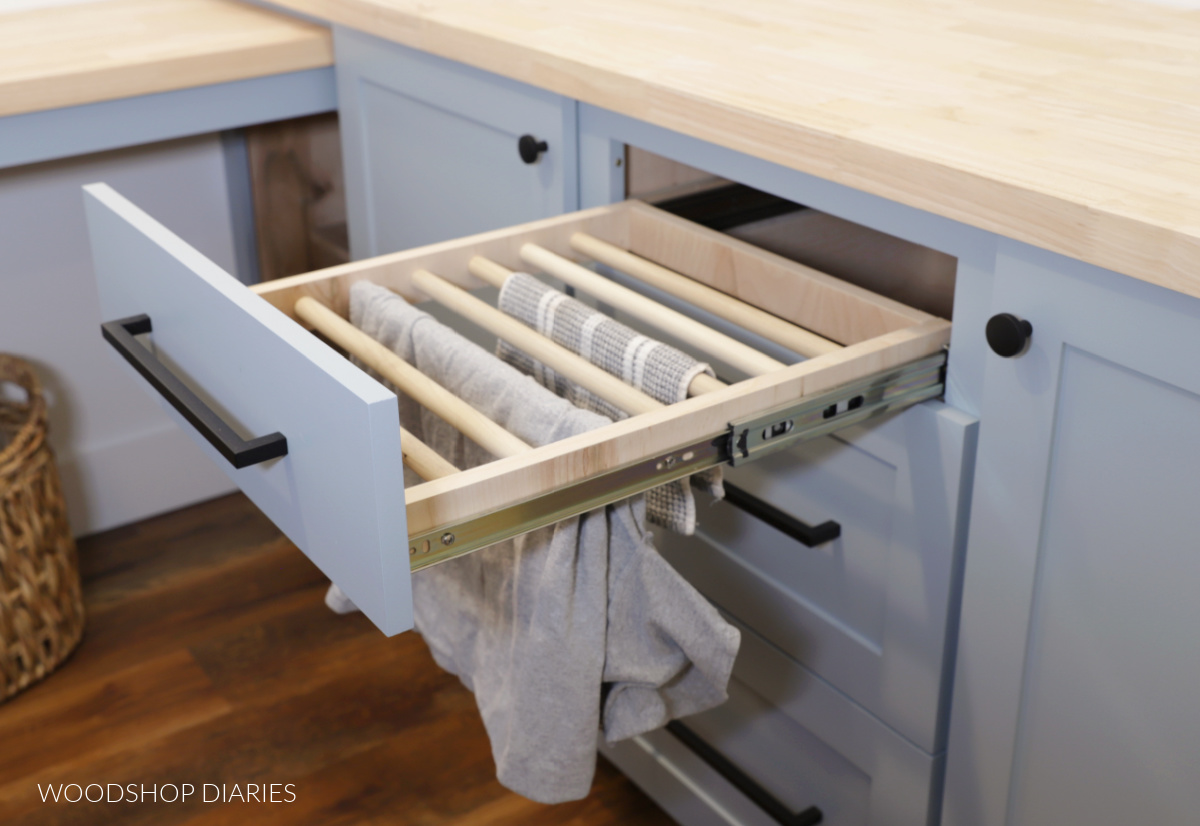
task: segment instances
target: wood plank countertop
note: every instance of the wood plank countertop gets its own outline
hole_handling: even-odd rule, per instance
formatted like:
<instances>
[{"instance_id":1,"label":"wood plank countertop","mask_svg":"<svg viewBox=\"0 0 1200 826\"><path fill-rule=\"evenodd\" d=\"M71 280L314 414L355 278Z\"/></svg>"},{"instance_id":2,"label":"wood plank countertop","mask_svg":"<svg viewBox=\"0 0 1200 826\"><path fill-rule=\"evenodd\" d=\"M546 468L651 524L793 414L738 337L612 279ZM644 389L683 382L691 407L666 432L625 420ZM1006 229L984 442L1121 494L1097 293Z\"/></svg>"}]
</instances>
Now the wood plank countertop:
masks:
<instances>
[{"instance_id":1,"label":"wood plank countertop","mask_svg":"<svg viewBox=\"0 0 1200 826\"><path fill-rule=\"evenodd\" d=\"M328 28L230 0L111 0L0 14L0 116L12 115L333 65L332 38Z\"/></svg>"},{"instance_id":2,"label":"wood plank countertop","mask_svg":"<svg viewBox=\"0 0 1200 826\"><path fill-rule=\"evenodd\" d=\"M472 65L774 162L1200 297L1200 13L1130 0L667 0L273 0L278 4Z\"/></svg>"}]
</instances>

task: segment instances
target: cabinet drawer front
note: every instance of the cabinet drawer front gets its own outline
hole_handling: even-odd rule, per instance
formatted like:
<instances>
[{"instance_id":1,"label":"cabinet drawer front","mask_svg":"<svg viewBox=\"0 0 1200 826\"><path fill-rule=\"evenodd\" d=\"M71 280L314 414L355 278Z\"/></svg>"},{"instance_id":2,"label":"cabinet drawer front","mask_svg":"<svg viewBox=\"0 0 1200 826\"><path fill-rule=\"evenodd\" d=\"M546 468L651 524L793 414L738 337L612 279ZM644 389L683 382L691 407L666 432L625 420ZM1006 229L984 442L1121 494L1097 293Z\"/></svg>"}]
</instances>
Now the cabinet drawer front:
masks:
<instances>
[{"instance_id":1,"label":"cabinet drawer front","mask_svg":"<svg viewBox=\"0 0 1200 826\"><path fill-rule=\"evenodd\" d=\"M973 419L940 403L929 402L877 423L845 431L728 471L727 478L747 493L811 525L834 519L841 527L841 536L811 548L728 502L700 508L700 530L695 538L664 537L663 554L708 597L928 751L941 749L945 656L956 600L957 567L963 543L959 505L977 425Z\"/></svg>"},{"instance_id":2,"label":"cabinet drawer front","mask_svg":"<svg viewBox=\"0 0 1200 826\"><path fill-rule=\"evenodd\" d=\"M815 805L825 826L924 826L932 821L931 793L940 765L939 758L923 753L817 677L791 661L758 636L742 627L743 643L729 688L730 699L722 707L682 720L689 729L794 816ZM720 814L729 814L744 826L779 826L777 821L670 731L661 730L601 750L685 826L728 823Z\"/></svg>"},{"instance_id":3,"label":"cabinet drawer front","mask_svg":"<svg viewBox=\"0 0 1200 826\"><path fill-rule=\"evenodd\" d=\"M397 401L390 393L104 184L86 188L86 210L104 321L146 314L152 323L151 348L158 360L246 439L279 431L287 440L287 455L237 470L164 400L164 407L258 507L388 634L412 628L408 564L403 551L406 534Z\"/></svg>"},{"instance_id":4,"label":"cabinet drawer front","mask_svg":"<svg viewBox=\"0 0 1200 826\"><path fill-rule=\"evenodd\" d=\"M341 27L335 28L339 101L353 258L363 258L547 217L577 208L575 102L561 96ZM518 153L518 138L527 134L548 145L534 163L525 163Z\"/></svg>"}]
</instances>

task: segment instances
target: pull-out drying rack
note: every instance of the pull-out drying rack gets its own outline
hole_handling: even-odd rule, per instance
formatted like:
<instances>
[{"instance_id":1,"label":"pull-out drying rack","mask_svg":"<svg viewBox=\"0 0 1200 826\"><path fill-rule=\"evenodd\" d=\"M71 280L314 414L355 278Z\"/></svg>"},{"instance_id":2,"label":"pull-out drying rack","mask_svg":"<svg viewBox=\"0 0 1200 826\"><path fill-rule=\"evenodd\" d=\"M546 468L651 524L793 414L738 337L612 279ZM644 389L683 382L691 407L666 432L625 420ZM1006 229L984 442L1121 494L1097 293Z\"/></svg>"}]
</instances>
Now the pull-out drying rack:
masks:
<instances>
[{"instance_id":1,"label":"pull-out drying rack","mask_svg":"<svg viewBox=\"0 0 1200 826\"><path fill-rule=\"evenodd\" d=\"M408 573L720 464L740 463L941 394L950 323L641 203L625 202L245 288L106 186L88 186L88 215L105 318L149 315L155 355L248 441L278 431L286 439L287 453L249 467L227 468L230 476L380 627L391 634L411 626ZM501 459L458 472L399 429L397 398L302 328L312 327L379 370L347 341L349 289L358 280L370 280L416 302L434 298L632 414L627 419L542 447L478 443ZM633 315L642 299L616 295L579 261L597 261L808 357L786 365L720 338L714 331L669 325L669 333L703 358L706 347L749 378L726 385L706 377L686 400L665 406L623 388L559 358L513 319L499 320L467 291L502 278L507 269L544 271ZM429 481L404 489L400 457ZM670 314L653 304L641 318L653 324Z\"/></svg>"},{"instance_id":2,"label":"pull-out drying rack","mask_svg":"<svg viewBox=\"0 0 1200 826\"><path fill-rule=\"evenodd\" d=\"M699 323L675 318L673 311L585 269L547 246L569 248L573 257L596 261L758 334L809 358L798 372L811 374L822 358L861 369L851 336L846 347L826 336L847 337L846 328L870 323L863 319L813 324L814 311L802 313L809 326L769 313L741 298L741 294L775 290L816 293L816 301L839 313L875 314L883 324L904 323L897 338L941 342L950 324L636 202L621 205L593 211L595 219L580 230L581 215L541 223L546 227L562 226L549 242L533 227L502 231L515 250L514 263L559 277L572 286L677 336L693 349L706 351L758 376L784 375L788 367ZM930 355L817 392L801 392L796 399L760 412L734 417L700 436L617 467L602 467L485 512L449 519L415 532L410 512L409 556L414 571L725 463L735 465L942 394L945 353L939 343ZM388 278L385 283L413 299L434 299L542 360L555 356L541 347L554 347L532 330L490 308L433 272L431 265L410 258L406 279ZM345 299L339 290L314 307L312 275L261 286L255 290L283 309L293 300L292 313L361 357L351 338L339 336L335 307ZM676 233L694 233L715 246L737 280L727 292L703 282L720 275L720 263L703 267L710 279L693 279L663 264L663 259L677 265L682 253ZM471 276L500 287L511 270L485 256L494 247L482 235L464 251L471 255L454 280L477 287ZM589 232L601 218L625 218L627 227L616 235L625 243L608 243ZM659 260L643 254L649 241L640 222L660 221ZM363 268L353 264L325 271L322 284L338 278L341 288ZM617 392L610 400L635 415L655 410ZM584 375L577 379L601 396L607 388L586 383L602 378ZM386 255L367 270L377 276L388 270ZM662 423L646 423L646 427L672 426L669 415ZM418 450L423 447L407 432L404 438ZM726 389L719 381L700 393ZM553 361L556 370L569 370L572 365ZM438 269L452 279L454 271L443 264ZM803 283L814 278L824 290ZM444 469L431 478L450 476Z\"/></svg>"}]
</instances>

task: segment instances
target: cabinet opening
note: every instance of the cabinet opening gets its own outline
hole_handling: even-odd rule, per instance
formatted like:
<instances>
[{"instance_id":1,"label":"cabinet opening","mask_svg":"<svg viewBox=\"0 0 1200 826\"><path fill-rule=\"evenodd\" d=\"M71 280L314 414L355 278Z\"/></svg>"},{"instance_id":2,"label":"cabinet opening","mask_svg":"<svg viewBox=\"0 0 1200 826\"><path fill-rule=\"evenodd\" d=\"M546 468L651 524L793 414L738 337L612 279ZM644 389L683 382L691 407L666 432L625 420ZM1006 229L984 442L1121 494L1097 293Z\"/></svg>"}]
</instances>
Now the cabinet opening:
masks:
<instances>
[{"instance_id":1,"label":"cabinet opening","mask_svg":"<svg viewBox=\"0 0 1200 826\"><path fill-rule=\"evenodd\" d=\"M626 196L646 201L665 211L729 235L940 318L952 319L957 260L954 256L728 180L632 146L626 146Z\"/></svg>"}]
</instances>

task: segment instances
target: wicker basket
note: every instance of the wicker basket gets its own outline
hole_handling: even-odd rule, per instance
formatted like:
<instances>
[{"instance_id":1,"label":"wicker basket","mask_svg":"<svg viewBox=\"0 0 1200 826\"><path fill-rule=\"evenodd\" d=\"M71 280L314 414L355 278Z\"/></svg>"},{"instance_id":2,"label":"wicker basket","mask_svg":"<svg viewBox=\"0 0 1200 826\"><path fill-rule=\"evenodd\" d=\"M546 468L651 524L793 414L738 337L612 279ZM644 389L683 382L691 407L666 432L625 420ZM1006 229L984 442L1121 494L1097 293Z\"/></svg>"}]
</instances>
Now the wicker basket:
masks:
<instances>
[{"instance_id":1,"label":"wicker basket","mask_svg":"<svg viewBox=\"0 0 1200 826\"><path fill-rule=\"evenodd\" d=\"M27 397L25 402L4 401L8 396L0 395L0 703L51 673L77 647L82 635L84 616L75 544L69 528L53 455L47 441L47 411L38 380L28 364L14 357L0 354L0 384L11 383L24 389Z\"/></svg>"}]
</instances>

